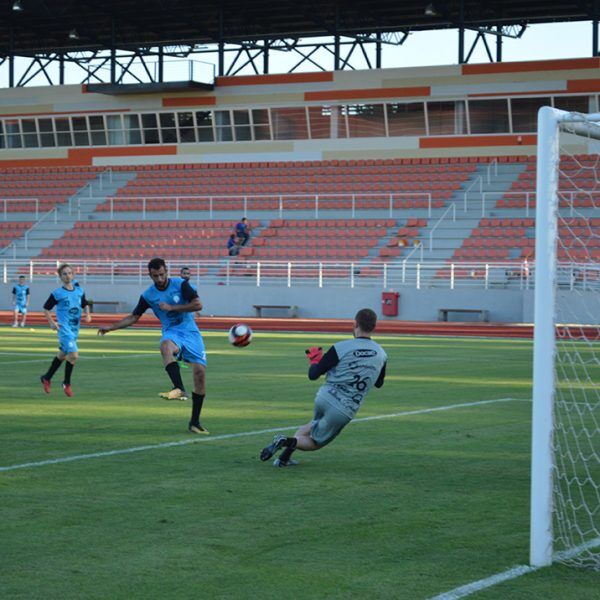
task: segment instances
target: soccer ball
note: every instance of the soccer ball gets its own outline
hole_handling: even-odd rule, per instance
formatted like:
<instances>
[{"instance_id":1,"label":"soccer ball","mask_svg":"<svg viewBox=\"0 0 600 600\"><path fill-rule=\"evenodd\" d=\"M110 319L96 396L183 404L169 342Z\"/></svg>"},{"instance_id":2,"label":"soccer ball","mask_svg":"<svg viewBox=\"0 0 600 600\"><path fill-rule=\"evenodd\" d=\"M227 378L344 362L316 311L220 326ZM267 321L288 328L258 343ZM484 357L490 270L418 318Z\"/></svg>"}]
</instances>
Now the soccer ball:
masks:
<instances>
[{"instance_id":1,"label":"soccer ball","mask_svg":"<svg viewBox=\"0 0 600 600\"><path fill-rule=\"evenodd\" d=\"M252 330L248 325L241 323L235 325L229 330L228 337L229 343L237 347L244 347L250 344L252 337Z\"/></svg>"}]
</instances>

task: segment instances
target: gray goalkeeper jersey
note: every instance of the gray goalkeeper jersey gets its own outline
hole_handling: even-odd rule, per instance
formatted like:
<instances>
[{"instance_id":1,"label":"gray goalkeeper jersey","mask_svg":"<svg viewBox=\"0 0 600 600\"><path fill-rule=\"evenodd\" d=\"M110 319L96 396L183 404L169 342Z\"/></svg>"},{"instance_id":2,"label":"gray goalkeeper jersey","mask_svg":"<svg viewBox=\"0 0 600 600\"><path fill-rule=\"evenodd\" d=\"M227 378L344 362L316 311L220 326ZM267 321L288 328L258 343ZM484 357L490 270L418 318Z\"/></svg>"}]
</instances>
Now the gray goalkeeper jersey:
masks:
<instances>
[{"instance_id":1,"label":"gray goalkeeper jersey","mask_svg":"<svg viewBox=\"0 0 600 600\"><path fill-rule=\"evenodd\" d=\"M376 382L387 360L387 355L380 345L368 338L355 338L333 344L339 359L338 364L326 373L326 382L318 393L331 397L338 409L351 418L356 414L368 392Z\"/></svg>"}]
</instances>

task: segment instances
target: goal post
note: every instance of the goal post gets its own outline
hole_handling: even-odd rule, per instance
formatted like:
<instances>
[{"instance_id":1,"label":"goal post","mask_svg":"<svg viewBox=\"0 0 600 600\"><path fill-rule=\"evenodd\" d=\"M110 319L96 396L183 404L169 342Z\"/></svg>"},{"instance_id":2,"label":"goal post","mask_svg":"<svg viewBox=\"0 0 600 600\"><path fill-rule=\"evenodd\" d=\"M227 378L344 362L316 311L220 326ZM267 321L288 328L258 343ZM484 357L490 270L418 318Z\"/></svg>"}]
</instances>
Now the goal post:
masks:
<instances>
[{"instance_id":1,"label":"goal post","mask_svg":"<svg viewBox=\"0 0 600 600\"><path fill-rule=\"evenodd\" d=\"M544 107L538 112L538 140L537 155L533 383L530 536L530 563L537 567L550 565L555 560L569 560L584 553L585 557L571 562L600 570L600 556L590 550L600 542L600 395L599 358L600 287L597 282L600 222L600 154L593 147L600 138L600 114L585 115ZM560 311L557 306L559 265L562 278L564 272L570 273L568 291L585 310L585 318L574 311L571 321L562 307L570 302L563 300ZM581 145L587 147L587 152L564 157L561 147L561 130L580 137ZM584 272L583 285L574 280L574 272ZM561 164L561 154L567 166Z\"/></svg>"}]
</instances>

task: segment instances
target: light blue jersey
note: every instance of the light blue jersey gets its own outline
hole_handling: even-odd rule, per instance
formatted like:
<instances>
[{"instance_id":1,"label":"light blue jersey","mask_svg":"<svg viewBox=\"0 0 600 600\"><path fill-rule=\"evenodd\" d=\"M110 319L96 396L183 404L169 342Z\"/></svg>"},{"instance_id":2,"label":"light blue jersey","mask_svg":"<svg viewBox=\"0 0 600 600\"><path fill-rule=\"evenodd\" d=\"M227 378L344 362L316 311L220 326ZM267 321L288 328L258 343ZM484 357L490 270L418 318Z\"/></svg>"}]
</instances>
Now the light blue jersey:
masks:
<instances>
[{"instance_id":1,"label":"light blue jersey","mask_svg":"<svg viewBox=\"0 0 600 600\"><path fill-rule=\"evenodd\" d=\"M180 304L187 304L197 294L190 284L179 278L170 278L167 286L164 290L160 290L153 284L143 292L140 300L143 299L148 306L144 308L151 308L155 315L161 322L162 328L164 332L174 329L182 331L199 331L194 320L193 313L189 312L163 311L158 304L162 302L173 305ZM192 293L185 289L186 287L190 289Z\"/></svg>"},{"instance_id":2,"label":"light blue jersey","mask_svg":"<svg viewBox=\"0 0 600 600\"><path fill-rule=\"evenodd\" d=\"M60 348L65 353L77 352L77 339L79 332L82 309L87 305L84 292L82 288L78 286L70 290L63 287L59 287L53 291L44 305L44 309L49 310L56 306L56 317L59 327L58 333Z\"/></svg>"},{"instance_id":3,"label":"light blue jersey","mask_svg":"<svg viewBox=\"0 0 600 600\"><path fill-rule=\"evenodd\" d=\"M153 284L143 292L137 305L133 311L133 315L141 315L150 307L161 323L163 336L160 341L170 340L179 348L180 354L184 361L206 365L206 354L203 339L197 326L192 312L163 311L158 305L162 302L172 305L180 305L187 304L198 296L193 286L181 278L174 277L168 280L167 286L164 290L160 290Z\"/></svg>"},{"instance_id":4,"label":"light blue jersey","mask_svg":"<svg viewBox=\"0 0 600 600\"><path fill-rule=\"evenodd\" d=\"M22 311L26 309L27 303L27 297L29 294L29 286L25 285L15 284L13 288L12 292L15 297L15 308Z\"/></svg>"}]
</instances>

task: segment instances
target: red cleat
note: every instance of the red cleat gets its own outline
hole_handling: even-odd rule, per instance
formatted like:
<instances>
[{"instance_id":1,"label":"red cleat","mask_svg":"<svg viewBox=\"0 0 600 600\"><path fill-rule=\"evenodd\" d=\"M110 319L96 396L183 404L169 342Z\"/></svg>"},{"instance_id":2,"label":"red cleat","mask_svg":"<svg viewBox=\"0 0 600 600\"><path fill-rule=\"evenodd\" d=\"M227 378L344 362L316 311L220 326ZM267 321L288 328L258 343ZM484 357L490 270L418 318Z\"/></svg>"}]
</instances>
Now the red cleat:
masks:
<instances>
[{"instance_id":1,"label":"red cleat","mask_svg":"<svg viewBox=\"0 0 600 600\"><path fill-rule=\"evenodd\" d=\"M68 397L72 397L73 395L72 389L70 384L63 383L62 385L64 392Z\"/></svg>"},{"instance_id":2,"label":"red cleat","mask_svg":"<svg viewBox=\"0 0 600 600\"><path fill-rule=\"evenodd\" d=\"M43 376L42 377L41 375L40 380L43 386L43 388L46 394L50 394L51 385L51 381L47 379Z\"/></svg>"}]
</instances>

